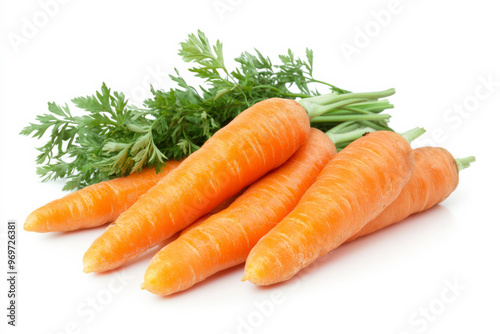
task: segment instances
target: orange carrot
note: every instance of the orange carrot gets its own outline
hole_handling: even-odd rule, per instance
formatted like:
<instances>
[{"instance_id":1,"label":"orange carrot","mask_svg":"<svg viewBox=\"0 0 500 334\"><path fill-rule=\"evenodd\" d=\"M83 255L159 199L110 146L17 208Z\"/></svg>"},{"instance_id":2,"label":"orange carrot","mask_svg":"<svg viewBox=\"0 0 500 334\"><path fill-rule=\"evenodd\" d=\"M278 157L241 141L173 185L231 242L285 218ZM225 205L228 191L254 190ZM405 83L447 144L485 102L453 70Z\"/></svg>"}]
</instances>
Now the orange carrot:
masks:
<instances>
[{"instance_id":1,"label":"orange carrot","mask_svg":"<svg viewBox=\"0 0 500 334\"><path fill-rule=\"evenodd\" d=\"M455 190L458 185L459 179L459 170L468 167L469 163L475 160L473 157L455 160L451 154L444 148L432 147L423 147L414 150L415 158L415 167L411 177L395 201L390 205L378 216L373 220L367 224L357 233L348 239L346 242L354 240L360 237L377 231L385 227L401 221L412 214L426 210L443 201ZM464 165L457 165L457 161L466 163Z\"/></svg>"},{"instance_id":2,"label":"orange carrot","mask_svg":"<svg viewBox=\"0 0 500 334\"><path fill-rule=\"evenodd\" d=\"M54 232L69 231L97 226L114 221L119 215L130 207L136 200L181 163L175 160L167 162L159 174L153 169L145 169L140 173L134 173L128 176L101 182L84 188L53 201L32 212L27 218L23 228L27 231L42 232Z\"/></svg>"},{"instance_id":3,"label":"orange carrot","mask_svg":"<svg viewBox=\"0 0 500 334\"><path fill-rule=\"evenodd\" d=\"M270 230L293 209L304 193L312 184L322 169L331 159L335 153L335 147L331 140L322 132L312 128L309 138L287 162L255 183L225 210L210 217L202 223L186 232L155 255L145 274L145 280L142 287L156 294L167 295L186 289L219 271L244 262L248 254L257 241Z\"/></svg>"},{"instance_id":4,"label":"orange carrot","mask_svg":"<svg viewBox=\"0 0 500 334\"><path fill-rule=\"evenodd\" d=\"M198 219L193 223L181 231L180 236L184 235L186 233L192 229L200 225L209 218L214 215L224 210L230 206L244 191L241 191L240 193L224 201L218 206L210 212L206 214Z\"/></svg>"},{"instance_id":5,"label":"orange carrot","mask_svg":"<svg viewBox=\"0 0 500 334\"><path fill-rule=\"evenodd\" d=\"M261 177L269 171L283 164L299 147L306 140L310 127L307 111L298 103L292 100L273 98L258 103L243 112L215 134L197 151L184 160L179 167L164 178L118 218L90 247L83 259L85 272L98 272L113 269L134 258L178 231L186 227L221 203Z\"/></svg>"},{"instance_id":6,"label":"orange carrot","mask_svg":"<svg viewBox=\"0 0 500 334\"><path fill-rule=\"evenodd\" d=\"M318 257L324 255L341 244L384 210L399 194L411 175L414 164L414 154L408 142L401 135L386 131L376 131L356 140L333 158L318 177L317 181L311 186L291 213L259 241L250 253L247 260L243 279L259 285L268 285L286 280L311 263Z\"/></svg>"}]
</instances>

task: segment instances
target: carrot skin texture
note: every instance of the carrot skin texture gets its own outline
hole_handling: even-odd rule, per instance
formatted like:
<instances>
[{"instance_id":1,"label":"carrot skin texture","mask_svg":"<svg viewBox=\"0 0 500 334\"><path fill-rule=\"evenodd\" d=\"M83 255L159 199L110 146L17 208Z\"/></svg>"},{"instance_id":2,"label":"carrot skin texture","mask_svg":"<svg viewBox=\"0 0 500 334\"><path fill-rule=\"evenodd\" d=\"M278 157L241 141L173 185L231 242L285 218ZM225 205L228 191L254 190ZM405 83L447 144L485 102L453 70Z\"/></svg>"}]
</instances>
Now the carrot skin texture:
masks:
<instances>
[{"instance_id":1,"label":"carrot skin texture","mask_svg":"<svg viewBox=\"0 0 500 334\"><path fill-rule=\"evenodd\" d=\"M336 153L334 143L320 130L312 129L309 138L287 162L255 183L225 210L210 217L202 223L186 232L155 255L145 274L143 288L155 294L167 295L184 290L212 275L217 272L244 262L250 251L257 241L271 229L292 210L306 190L310 187L320 172Z\"/></svg>"},{"instance_id":2,"label":"carrot skin texture","mask_svg":"<svg viewBox=\"0 0 500 334\"><path fill-rule=\"evenodd\" d=\"M132 205L136 200L181 163L175 160L167 162L159 174L153 169L145 169L140 173L134 173L128 176L101 182L71 193L59 199L53 201L32 212L27 218L24 225L25 231L44 232L59 232L70 231L98 226L114 221L118 216Z\"/></svg>"},{"instance_id":3,"label":"carrot skin texture","mask_svg":"<svg viewBox=\"0 0 500 334\"><path fill-rule=\"evenodd\" d=\"M232 204L239 196L243 191L238 194L224 201L220 204L213 210L209 213L206 214L198 219L193 223L184 229L180 232L180 236L181 236L197 226L201 225L202 223L212 216L224 210Z\"/></svg>"},{"instance_id":4,"label":"carrot skin texture","mask_svg":"<svg viewBox=\"0 0 500 334\"><path fill-rule=\"evenodd\" d=\"M289 279L301 269L309 265L317 258L324 255L341 244L384 210L399 194L411 175L414 164L414 154L408 142L398 134L386 131L376 131L356 140L333 158L318 177L317 181L311 186L291 213L257 243L248 256L243 279L258 285L269 285Z\"/></svg>"},{"instance_id":5,"label":"carrot skin texture","mask_svg":"<svg viewBox=\"0 0 500 334\"><path fill-rule=\"evenodd\" d=\"M261 177L266 173L284 163L299 147L306 139L310 128L308 114L300 104L291 100L275 98L257 103L243 112L215 134L197 151L184 160L178 168L164 178L118 218L91 246L84 256L84 272L99 272L113 269L130 260L192 223L197 219L212 210L218 205Z\"/></svg>"},{"instance_id":6,"label":"carrot skin texture","mask_svg":"<svg viewBox=\"0 0 500 334\"><path fill-rule=\"evenodd\" d=\"M443 201L457 188L459 180L459 171L454 157L446 149L437 147L422 147L414 150L415 158L415 167L411 177L396 200L392 203L378 216L373 220L367 224L357 233L348 239L346 242L352 241L360 237L377 231L383 228L398 222L413 214L424 211Z\"/></svg>"}]
</instances>

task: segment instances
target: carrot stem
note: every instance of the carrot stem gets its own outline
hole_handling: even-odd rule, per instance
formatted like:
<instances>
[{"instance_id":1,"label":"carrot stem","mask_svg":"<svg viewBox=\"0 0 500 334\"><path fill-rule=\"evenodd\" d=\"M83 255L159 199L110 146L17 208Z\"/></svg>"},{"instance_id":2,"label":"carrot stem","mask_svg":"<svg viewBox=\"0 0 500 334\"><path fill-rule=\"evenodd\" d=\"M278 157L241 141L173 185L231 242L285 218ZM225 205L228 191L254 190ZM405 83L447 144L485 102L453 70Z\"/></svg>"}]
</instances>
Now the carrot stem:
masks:
<instances>
[{"instance_id":1,"label":"carrot stem","mask_svg":"<svg viewBox=\"0 0 500 334\"><path fill-rule=\"evenodd\" d=\"M364 126L370 127L376 130L385 131L390 131L394 132L394 130L388 126L387 127L387 123L384 121L377 122L373 122L369 120L360 120L359 123L360 124ZM383 122L384 122L384 124L380 124Z\"/></svg>"},{"instance_id":2,"label":"carrot stem","mask_svg":"<svg viewBox=\"0 0 500 334\"><path fill-rule=\"evenodd\" d=\"M377 101L372 101L362 102L346 106L344 109L348 111L350 111L362 113L379 113L387 109L391 109L394 108L394 104L393 106L388 100L379 100Z\"/></svg>"},{"instance_id":3,"label":"carrot stem","mask_svg":"<svg viewBox=\"0 0 500 334\"><path fill-rule=\"evenodd\" d=\"M309 108L308 110L311 119L325 114L330 112L337 111L341 108L355 103L365 102L369 100L362 98L353 98L351 99L343 99L337 102L330 104L326 105L312 104L308 104Z\"/></svg>"},{"instance_id":4,"label":"carrot stem","mask_svg":"<svg viewBox=\"0 0 500 334\"><path fill-rule=\"evenodd\" d=\"M460 171L469 167L470 167L471 163L475 162L476 160L477 159L473 156L471 156L464 158L460 158L456 159L457 167L458 165L458 170Z\"/></svg>"},{"instance_id":5,"label":"carrot stem","mask_svg":"<svg viewBox=\"0 0 500 334\"><path fill-rule=\"evenodd\" d=\"M348 143L353 141L361 137L367 133L375 131L373 128L368 127L364 127L359 129L347 132L341 133L337 133L333 132L330 130L325 133L335 144Z\"/></svg>"},{"instance_id":6,"label":"carrot stem","mask_svg":"<svg viewBox=\"0 0 500 334\"><path fill-rule=\"evenodd\" d=\"M425 129L420 127L417 127L415 128L403 133L401 133L399 134L403 137L410 143L425 133L426 131Z\"/></svg>"},{"instance_id":7,"label":"carrot stem","mask_svg":"<svg viewBox=\"0 0 500 334\"><path fill-rule=\"evenodd\" d=\"M315 118L311 120L311 123L335 122L351 121L368 120L380 120L389 119L391 116L387 114L374 114L370 115L344 115L324 116L320 116Z\"/></svg>"},{"instance_id":8,"label":"carrot stem","mask_svg":"<svg viewBox=\"0 0 500 334\"><path fill-rule=\"evenodd\" d=\"M388 90L379 92L357 93L353 93L339 94L335 92L303 99L298 101L308 113L311 120L323 116L328 116L341 114L345 114L349 115L358 113L370 116L381 112L386 109L394 107L386 100L378 100L379 98L383 98L391 95L395 93L395 89L390 89Z\"/></svg>"},{"instance_id":9,"label":"carrot stem","mask_svg":"<svg viewBox=\"0 0 500 334\"><path fill-rule=\"evenodd\" d=\"M359 124L358 126L355 121L348 121L339 124L329 130L328 131L332 133L336 133L347 132L354 129L359 128Z\"/></svg>"},{"instance_id":10,"label":"carrot stem","mask_svg":"<svg viewBox=\"0 0 500 334\"><path fill-rule=\"evenodd\" d=\"M304 99L298 102L306 101L314 103L320 105L327 105L338 102L356 98L360 98L370 100L378 100L376 99L387 97L395 94L395 89L392 88L387 90L378 92L354 93L349 93L340 95L336 92L313 97Z\"/></svg>"}]
</instances>

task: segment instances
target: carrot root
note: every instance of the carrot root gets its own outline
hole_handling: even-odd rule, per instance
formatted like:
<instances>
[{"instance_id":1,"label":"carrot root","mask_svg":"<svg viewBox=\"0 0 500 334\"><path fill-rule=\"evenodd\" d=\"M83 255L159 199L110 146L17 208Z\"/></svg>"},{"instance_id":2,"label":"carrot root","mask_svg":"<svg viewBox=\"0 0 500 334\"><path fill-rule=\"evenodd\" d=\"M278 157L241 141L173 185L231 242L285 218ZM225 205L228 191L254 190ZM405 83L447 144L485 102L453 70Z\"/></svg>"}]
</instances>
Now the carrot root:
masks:
<instances>
[{"instance_id":1,"label":"carrot root","mask_svg":"<svg viewBox=\"0 0 500 334\"><path fill-rule=\"evenodd\" d=\"M304 195L292 212L259 241L250 253L246 262L244 278L258 285L269 285L289 279L317 258L324 255L341 244L384 210L389 204L395 200L410 177L414 166L414 154L408 142L400 135L387 131L378 131L369 134L355 141L334 157L321 173L316 181Z\"/></svg>"},{"instance_id":2,"label":"carrot root","mask_svg":"<svg viewBox=\"0 0 500 334\"><path fill-rule=\"evenodd\" d=\"M98 238L94 242L85 254L83 259L85 270L99 272L113 269L138 256L168 237L192 224L197 219L213 210L219 204L287 161L304 142L309 134L310 126L307 111L295 101L286 99L273 98L255 104L240 114L215 134L198 150L185 159L180 166L154 186L126 211Z\"/></svg>"},{"instance_id":3,"label":"carrot root","mask_svg":"<svg viewBox=\"0 0 500 334\"><path fill-rule=\"evenodd\" d=\"M314 182L319 173L335 154L335 147L331 140L320 130L312 129L308 139L286 163L271 172L253 184L228 208L212 216L194 228L189 227L179 238L165 247L155 255L145 273L142 287L155 294L167 295L187 289L193 285L220 271L244 262L253 246L270 230L290 212L305 192Z\"/></svg>"},{"instance_id":4,"label":"carrot root","mask_svg":"<svg viewBox=\"0 0 500 334\"><path fill-rule=\"evenodd\" d=\"M141 196L152 187L157 184L160 179L165 176L178 166L180 162L174 160L167 162L159 174L153 169L145 169L140 173L134 173L127 176L101 182L71 193L59 199L53 201L32 212L26 219L24 226L25 231L41 232L62 232L94 227L113 221L123 212L131 206Z\"/></svg>"}]
</instances>

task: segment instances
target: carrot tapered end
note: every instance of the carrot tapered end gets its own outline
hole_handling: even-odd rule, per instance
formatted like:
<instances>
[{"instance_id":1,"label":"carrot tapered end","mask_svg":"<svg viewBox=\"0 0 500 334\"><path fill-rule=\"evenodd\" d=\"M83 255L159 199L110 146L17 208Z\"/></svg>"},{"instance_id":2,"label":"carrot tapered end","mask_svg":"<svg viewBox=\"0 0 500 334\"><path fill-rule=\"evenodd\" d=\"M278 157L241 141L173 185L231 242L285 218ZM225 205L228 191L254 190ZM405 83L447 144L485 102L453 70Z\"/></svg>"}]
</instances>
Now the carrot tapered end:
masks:
<instances>
[{"instance_id":1,"label":"carrot tapered end","mask_svg":"<svg viewBox=\"0 0 500 334\"><path fill-rule=\"evenodd\" d=\"M109 249L103 247L98 243L100 236L91 246L85 253L83 257L83 263L84 269L82 270L86 273L97 272L105 272L117 268L121 263L114 262L112 257L109 256L111 252L107 251ZM103 252L103 248L107 250Z\"/></svg>"},{"instance_id":2,"label":"carrot tapered end","mask_svg":"<svg viewBox=\"0 0 500 334\"><path fill-rule=\"evenodd\" d=\"M242 282L247 281L257 285L261 285L260 282L259 275L255 273L255 271L251 269L247 268L245 268L245 272L243 277L241 279Z\"/></svg>"},{"instance_id":3,"label":"carrot tapered end","mask_svg":"<svg viewBox=\"0 0 500 334\"><path fill-rule=\"evenodd\" d=\"M86 265L84 261L84 265L83 272L85 273L89 273L94 272L94 269L93 271L92 266Z\"/></svg>"},{"instance_id":4,"label":"carrot tapered end","mask_svg":"<svg viewBox=\"0 0 500 334\"><path fill-rule=\"evenodd\" d=\"M27 231L36 231L36 229L34 225L31 221L26 221L23 226L24 230Z\"/></svg>"},{"instance_id":5,"label":"carrot tapered end","mask_svg":"<svg viewBox=\"0 0 500 334\"><path fill-rule=\"evenodd\" d=\"M259 263L258 261L254 263L249 263L247 259L247 263L245 269L245 273L241 281L248 281L256 285L262 286L274 283L268 279L271 271L264 263Z\"/></svg>"},{"instance_id":6,"label":"carrot tapered end","mask_svg":"<svg viewBox=\"0 0 500 334\"><path fill-rule=\"evenodd\" d=\"M156 285L154 282L150 282L146 281L141 284L141 288L142 290L146 290L154 294L161 296L169 295L178 291L173 290L166 290L166 289Z\"/></svg>"},{"instance_id":7,"label":"carrot tapered end","mask_svg":"<svg viewBox=\"0 0 500 334\"><path fill-rule=\"evenodd\" d=\"M85 253L83 260L84 269L83 270L84 273L88 273L101 271L103 270L99 270L98 265L94 258L93 258L87 253Z\"/></svg>"},{"instance_id":8,"label":"carrot tapered end","mask_svg":"<svg viewBox=\"0 0 500 334\"><path fill-rule=\"evenodd\" d=\"M26 219L25 223L24 223L23 227L25 231L40 232L47 232L46 226L45 225L40 223L40 219L38 219L38 217L35 213L31 213Z\"/></svg>"},{"instance_id":9,"label":"carrot tapered end","mask_svg":"<svg viewBox=\"0 0 500 334\"><path fill-rule=\"evenodd\" d=\"M161 279L159 279L153 274L152 275L148 267L145 274L144 281L141 285L141 290L146 290L154 294L162 296L163 295L168 295L177 292L177 290L173 290L164 285Z\"/></svg>"}]
</instances>

